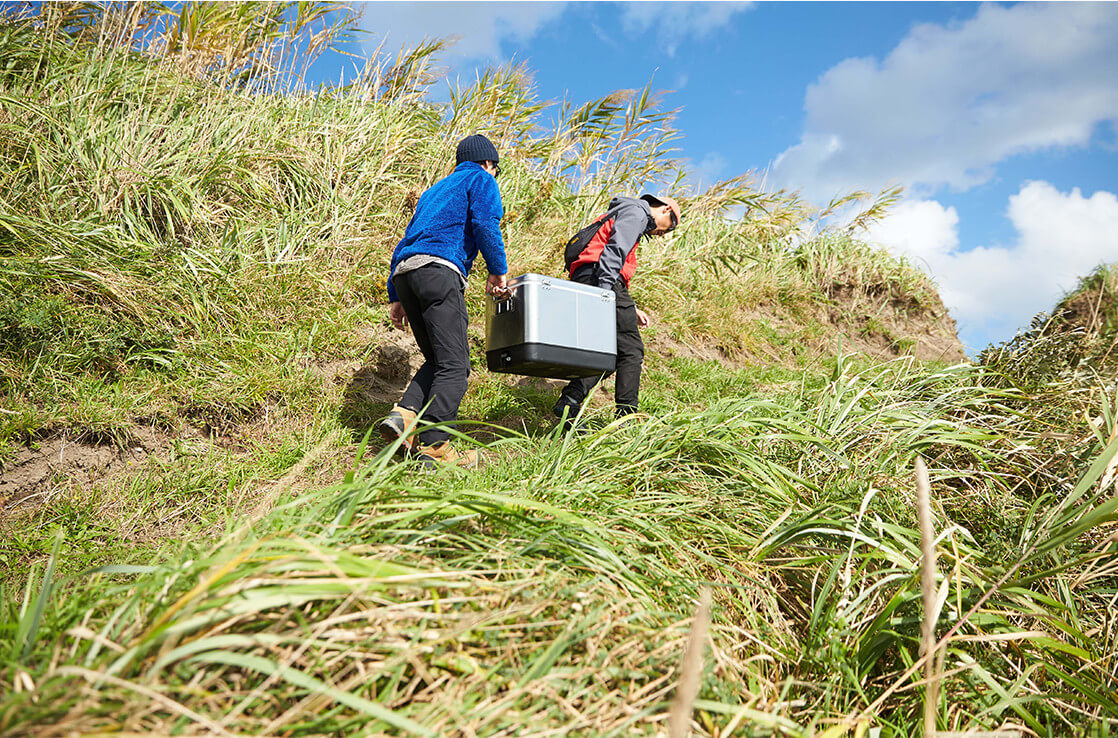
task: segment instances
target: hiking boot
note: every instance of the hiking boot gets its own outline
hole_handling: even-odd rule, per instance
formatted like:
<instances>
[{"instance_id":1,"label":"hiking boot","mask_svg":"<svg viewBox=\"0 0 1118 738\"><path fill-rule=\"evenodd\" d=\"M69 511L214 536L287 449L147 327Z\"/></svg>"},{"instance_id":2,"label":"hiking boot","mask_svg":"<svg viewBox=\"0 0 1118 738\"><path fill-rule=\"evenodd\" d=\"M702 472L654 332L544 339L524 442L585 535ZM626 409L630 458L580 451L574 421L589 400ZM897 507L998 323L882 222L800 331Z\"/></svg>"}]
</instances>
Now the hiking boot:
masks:
<instances>
[{"instance_id":1,"label":"hiking boot","mask_svg":"<svg viewBox=\"0 0 1118 738\"><path fill-rule=\"evenodd\" d=\"M402 437L407 433L409 426L414 426L417 418L417 413L409 409L395 405L385 419L381 421L378 427L385 440L391 443ZM405 456L414 451L416 443L414 437L405 437L396 452Z\"/></svg>"},{"instance_id":2,"label":"hiking boot","mask_svg":"<svg viewBox=\"0 0 1118 738\"><path fill-rule=\"evenodd\" d=\"M576 427L576 418L581 410L580 405L569 401L561 395L552 410L553 414L560 419L563 433L567 433Z\"/></svg>"},{"instance_id":3,"label":"hiking boot","mask_svg":"<svg viewBox=\"0 0 1118 738\"><path fill-rule=\"evenodd\" d=\"M465 467L477 467L478 456L476 451L471 450L460 453L450 445L449 440L438 444L430 445L417 445L414 450L417 457L424 465L432 468L441 463Z\"/></svg>"},{"instance_id":4,"label":"hiking boot","mask_svg":"<svg viewBox=\"0 0 1118 738\"><path fill-rule=\"evenodd\" d=\"M557 417L562 418L566 412L567 417L575 417L579 412L581 408L580 403L574 402L561 394L552 409L552 413Z\"/></svg>"}]
</instances>

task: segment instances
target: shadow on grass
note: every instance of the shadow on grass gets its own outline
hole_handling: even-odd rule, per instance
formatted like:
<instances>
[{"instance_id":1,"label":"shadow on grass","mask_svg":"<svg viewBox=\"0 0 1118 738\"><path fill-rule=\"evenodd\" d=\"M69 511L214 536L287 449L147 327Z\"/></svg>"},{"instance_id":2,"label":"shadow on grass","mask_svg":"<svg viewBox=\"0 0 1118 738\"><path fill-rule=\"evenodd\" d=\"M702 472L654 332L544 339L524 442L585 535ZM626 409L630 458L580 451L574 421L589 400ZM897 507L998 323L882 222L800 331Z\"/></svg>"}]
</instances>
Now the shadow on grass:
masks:
<instances>
[{"instance_id":1,"label":"shadow on grass","mask_svg":"<svg viewBox=\"0 0 1118 738\"><path fill-rule=\"evenodd\" d=\"M503 428L513 433L534 437L551 433L557 422L551 410L565 381L496 374L481 370L471 385L459 414L460 419L476 421L482 425L461 425L461 431L483 444L505 435Z\"/></svg>"},{"instance_id":2,"label":"shadow on grass","mask_svg":"<svg viewBox=\"0 0 1118 738\"><path fill-rule=\"evenodd\" d=\"M402 395L411 377L411 369L408 352L392 343L376 347L373 363L363 366L355 372L343 391L343 401L339 413L339 419L343 426L351 430L355 439L360 440L368 431L373 430L372 439L380 439L375 430L377 423L384 418Z\"/></svg>"}]
</instances>

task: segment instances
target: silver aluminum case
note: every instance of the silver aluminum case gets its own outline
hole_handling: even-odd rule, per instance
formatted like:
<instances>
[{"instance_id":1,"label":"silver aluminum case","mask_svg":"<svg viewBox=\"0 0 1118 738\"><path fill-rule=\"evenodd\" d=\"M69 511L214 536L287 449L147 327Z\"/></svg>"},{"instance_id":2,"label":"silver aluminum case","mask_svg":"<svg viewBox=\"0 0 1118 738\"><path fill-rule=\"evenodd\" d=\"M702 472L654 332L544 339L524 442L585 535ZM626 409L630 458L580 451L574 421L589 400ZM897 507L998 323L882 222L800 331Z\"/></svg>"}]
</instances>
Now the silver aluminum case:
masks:
<instances>
[{"instance_id":1,"label":"silver aluminum case","mask_svg":"<svg viewBox=\"0 0 1118 738\"><path fill-rule=\"evenodd\" d=\"M488 299L486 303L486 347L488 368L498 372L562 378L590 376L614 369L616 358L616 297L613 291L534 273L529 273L509 280L510 297L504 300Z\"/></svg>"}]
</instances>

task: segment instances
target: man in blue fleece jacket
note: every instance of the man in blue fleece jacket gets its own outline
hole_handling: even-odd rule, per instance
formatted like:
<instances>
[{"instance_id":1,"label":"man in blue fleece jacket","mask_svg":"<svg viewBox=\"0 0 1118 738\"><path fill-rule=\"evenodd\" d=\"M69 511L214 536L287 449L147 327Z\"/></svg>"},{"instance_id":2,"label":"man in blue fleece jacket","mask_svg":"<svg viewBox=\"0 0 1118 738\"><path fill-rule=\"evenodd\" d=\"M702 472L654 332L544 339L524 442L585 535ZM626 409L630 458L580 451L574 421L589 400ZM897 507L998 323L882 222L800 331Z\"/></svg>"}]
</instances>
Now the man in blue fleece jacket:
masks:
<instances>
[{"instance_id":1,"label":"man in blue fleece jacket","mask_svg":"<svg viewBox=\"0 0 1118 738\"><path fill-rule=\"evenodd\" d=\"M454 422L466 390L469 367L465 287L476 256L481 252L488 270L485 292L503 297L506 293L507 263L499 223L504 211L497 182L499 157L495 146L484 135L471 135L457 145L455 170L423 193L405 233L394 252L388 281L389 315L394 327L403 330L408 324L425 359L400 400L380 426L382 433L391 440L404 436L422 411L422 420L434 423ZM476 452L461 454L451 447L446 426L427 429L403 441L402 448L427 463L444 462L471 465L476 462Z\"/></svg>"}]
</instances>

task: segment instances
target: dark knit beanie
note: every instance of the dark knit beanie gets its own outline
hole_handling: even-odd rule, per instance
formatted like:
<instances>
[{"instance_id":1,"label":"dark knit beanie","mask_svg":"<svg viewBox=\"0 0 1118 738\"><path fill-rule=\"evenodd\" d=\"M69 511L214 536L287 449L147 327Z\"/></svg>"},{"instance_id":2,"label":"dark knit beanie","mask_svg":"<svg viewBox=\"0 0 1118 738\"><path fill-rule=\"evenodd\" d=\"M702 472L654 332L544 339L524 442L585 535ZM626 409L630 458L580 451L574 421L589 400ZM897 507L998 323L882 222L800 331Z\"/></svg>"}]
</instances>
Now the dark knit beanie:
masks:
<instances>
[{"instance_id":1,"label":"dark knit beanie","mask_svg":"<svg viewBox=\"0 0 1118 738\"><path fill-rule=\"evenodd\" d=\"M474 134L463 139L458 143L456 151L456 166L466 161L475 162L492 161L496 163L499 159L497 149L486 136L479 134Z\"/></svg>"}]
</instances>

